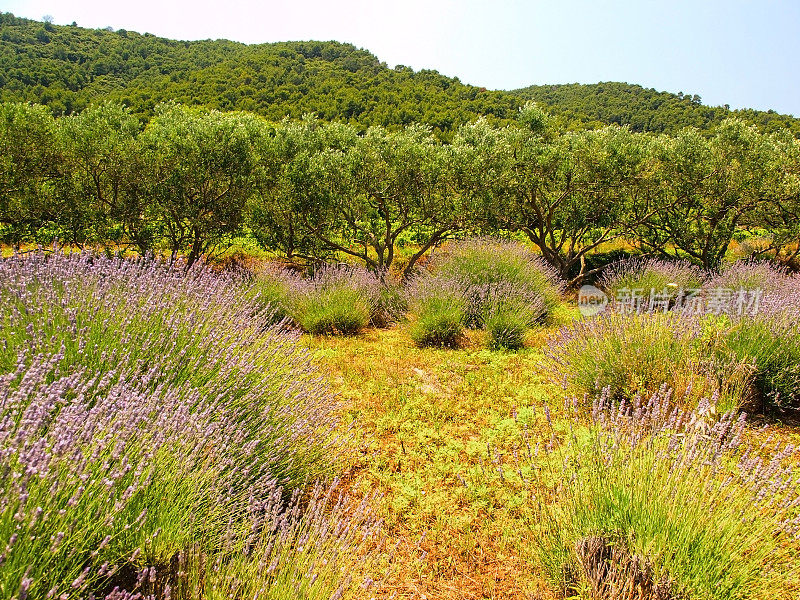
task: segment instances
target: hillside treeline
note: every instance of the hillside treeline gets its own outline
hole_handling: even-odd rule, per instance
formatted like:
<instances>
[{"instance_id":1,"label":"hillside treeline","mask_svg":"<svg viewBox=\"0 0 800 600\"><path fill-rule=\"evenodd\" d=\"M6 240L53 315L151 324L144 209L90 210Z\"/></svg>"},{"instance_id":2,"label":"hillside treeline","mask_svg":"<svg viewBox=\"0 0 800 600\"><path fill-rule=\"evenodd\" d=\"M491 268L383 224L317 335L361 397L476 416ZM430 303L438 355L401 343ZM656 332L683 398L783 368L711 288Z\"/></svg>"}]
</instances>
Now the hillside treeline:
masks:
<instances>
[{"instance_id":1,"label":"hillside treeline","mask_svg":"<svg viewBox=\"0 0 800 600\"><path fill-rule=\"evenodd\" d=\"M3 103L0 110L0 239L7 244L59 241L75 245L102 244L185 256L190 264L237 235L249 234L264 248L295 260L350 256L378 272L394 268L408 274L423 254L447 238L465 234L513 232L526 236L563 277L576 282L591 272L585 258L602 245L621 238L651 253L687 257L709 269L719 265L736 233L748 229L768 234L772 250L795 247L800 235L800 142L788 133L765 134L739 120L726 120L709 133L689 128L674 136L637 133L617 126L575 133L554 127L534 103L524 106L513 125L498 127L481 118L457 128L451 143L440 142L429 127L413 123L396 132L373 126L362 134L355 125L322 121L312 116L273 123L251 113L211 111L163 103L145 125L121 104L103 103L71 116L54 118L47 107L23 103ZM397 251L407 244L415 253L405 250L401 266Z\"/></svg>"},{"instance_id":2,"label":"hillside treeline","mask_svg":"<svg viewBox=\"0 0 800 600\"><path fill-rule=\"evenodd\" d=\"M171 101L225 111L244 110L274 120L315 112L321 120L348 122L363 130L375 124L395 130L415 122L427 123L440 138L449 140L458 127L482 115L498 126L513 122L517 108L526 100L536 100L565 129L598 128L608 124L629 125L632 130L675 134L688 125L707 130L733 115L768 132L787 128L800 135L800 120L770 111L731 111L726 107L706 107L696 95L670 94L623 83L613 83L534 86L513 92L495 91L466 84L432 70L415 71L402 65L391 68L368 51L338 42L284 42L249 45L225 40L179 41L129 31L62 26L22 18L0 13L0 101L27 101L47 105L55 115L78 113L92 104L108 100L121 102L146 121L160 102Z\"/></svg>"},{"instance_id":3,"label":"hillside treeline","mask_svg":"<svg viewBox=\"0 0 800 600\"><path fill-rule=\"evenodd\" d=\"M414 71L401 65L391 69L366 50L338 42L285 42L249 45L225 40L178 41L122 30L97 30L28 20L0 13L0 101L28 101L46 105L57 115L78 112L92 104L107 100L122 102L136 114L150 118L160 102L169 101L227 111L244 110L275 120L315 112L322 120L338 120L359 125L362 130L371 125L400 126L421 121L444 133L483 114L500 121L512 120L521 100L508 92L490 92L429 70Z\"/></svg>"},{"instance_id":4,"label":"hillside treeline","mask_svg":"<svg viewBox=\"0 0 800 600\"><path fill-rule=\"evenodd\" d=\"M771 132L787 129L800 136L800 120L789 115L780 114L774 111L759 111L751 109L730 110L728 106L714 107L703 104L700 95L662 92L627 83L613 82L603 82L595 84L536 85L514 91L522 98L535 101L552 113L564 127L573 129L601 127L608 124L627 125L634 131L676 134L686 126L709 130L731 116L759 126L761 131Z\"/></svg>"}]
</instances>

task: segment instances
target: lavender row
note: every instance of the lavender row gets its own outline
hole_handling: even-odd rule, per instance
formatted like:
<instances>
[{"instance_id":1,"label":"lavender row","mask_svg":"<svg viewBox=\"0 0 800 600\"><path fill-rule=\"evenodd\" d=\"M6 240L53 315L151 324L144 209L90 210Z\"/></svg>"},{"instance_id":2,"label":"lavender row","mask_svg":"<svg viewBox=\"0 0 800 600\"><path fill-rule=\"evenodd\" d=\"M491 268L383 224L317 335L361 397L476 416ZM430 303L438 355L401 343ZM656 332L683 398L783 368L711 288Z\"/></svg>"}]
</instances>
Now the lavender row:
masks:
<instances>
[{"instance_id":1,"label":"lavender row","mask_svg":"<svg viewBox=\"0 0 800 600\"><path fill-rule=\"evenodd\" d=\"M254 586L251 597L292 597L299 585L322 599L351 584L341 577L342 560L324 562L330 553L346 557L376 533L377 522L365 507L327 497L301 506L299 494L310 480L330 480L344 456L346 441L337 435L336 405L294 334L270 323L271 314L240 295L242 280L196 268L184 273L145 259L132 261L89 255L36 254L0 261L0 462L3 484L0 494L0 589L6 597L90 597L129 598L154 593L161 597L192 597L205 587L225 589L238 585L220 575L238 570Z\"/></svg>"}]
</instances>

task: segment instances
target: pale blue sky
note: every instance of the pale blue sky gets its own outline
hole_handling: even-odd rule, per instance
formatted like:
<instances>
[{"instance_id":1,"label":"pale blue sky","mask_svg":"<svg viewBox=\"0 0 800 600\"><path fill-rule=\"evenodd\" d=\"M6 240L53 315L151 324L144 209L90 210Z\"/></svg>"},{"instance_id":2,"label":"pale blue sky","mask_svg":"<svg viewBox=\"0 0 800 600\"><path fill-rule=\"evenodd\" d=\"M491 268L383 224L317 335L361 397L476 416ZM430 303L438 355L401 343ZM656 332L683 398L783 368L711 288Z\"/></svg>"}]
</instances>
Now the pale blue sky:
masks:
<instances>
[{"instance_id":1,"label":"pale blue sky","mask_svg":"<svg viewBox=\"0 0 800 600\"><path fill-rule=\"evenodd\" d=\"M389 64L431 69L489 89L512 89L530 84L611 81L626 81L661 90L699 94L705 104L771 109L800 116L800 0L567 0L563 1L519 0L398 0L394 2L359 0L334 1L207 0L0 0L0 10L35 19L50 14L59 25L76 21L80 26L121 28L179 39L225 38L250 43L295 40L338 40L368 49Z\"/></svg>"}]
</instances>

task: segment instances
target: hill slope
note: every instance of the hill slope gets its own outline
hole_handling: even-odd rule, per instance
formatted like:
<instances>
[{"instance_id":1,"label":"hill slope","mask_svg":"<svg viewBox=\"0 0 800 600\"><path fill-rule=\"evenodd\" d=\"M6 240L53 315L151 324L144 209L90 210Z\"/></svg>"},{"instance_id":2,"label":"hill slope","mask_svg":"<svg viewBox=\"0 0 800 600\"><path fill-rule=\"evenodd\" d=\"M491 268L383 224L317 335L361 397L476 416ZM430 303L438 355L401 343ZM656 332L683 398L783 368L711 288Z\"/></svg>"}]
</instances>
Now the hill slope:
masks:
<instances>
[{"instance_id":1,"label":"hill slope","mask_svg":"<svg viewBox=\"0 0 800 600\"><path fill-rule=\"evenodd\" d=\"M789 127L795 134L800 133L800 119L770 111L742 110L731 111L726 107L711 107L702 104L699 96L660 92L637 85L615 82L603 82L595 84L573 84L532 86L515 91L521 98L534 100L544 106L564 124L573 127L591 127L612 123L630 126L633 130L672 133L689 126L706 129L731 116L737 116L758 125L767 132Z\"/></svg>"},{"instance_id":2,"label":"hill slope","mask_svg":"<svg viewBox=\"0 0 800 600\"><path fill-rule=\"evenodd\" d=\"M503 120L513 118L522 100L508 92L490 92L428 70L416 72L404 67L390 69L369 52L336 42L291 42L251 45L221 40L215 41L182 42L124 31L95 30L37 22L0 14L0 100L30 101L46 104L57 113L76 111L99 99L123 100L135 112L148 115L159 101L171 100L226 110L248 110L276 120L285 116L298 117L307 112L316 112L323 119L337 119L365 125L393 125L420 121L445 131L482 113Z\"/></svg>"},{"instance_id":3,"label":"hill slope","mask_svg":"<svg viewBox=\"0 0 800 600\"><path fill-rule=\"evenodd\" d=\"M800 120L771 112L733 111L701 105L699 97L670 94L623 83L533 86L512 92L494 91L465 84L431 70L414 71L406 66L391 68L367 51L339 42L290 42L250 45L224 40L178 41L120 30L96 30L29 20L0 13L0 101L29 101L47 105L57 114L79 111L91 103L106 99L124 102L137 114L150 115L157 103L170 100L224 110L247 110L274 120L315 112L323 119L345 121L365 127L371 125L395 126L419 121L444 132L484 114L497 123L510 122L520 105L529 98L545 105L564 127L576 129L613 123L626 124L636 131L674 132L690 124L705 129L730 115L738 115L770 131L786 127L800 135Z\"/></svg>"}]
</instances>

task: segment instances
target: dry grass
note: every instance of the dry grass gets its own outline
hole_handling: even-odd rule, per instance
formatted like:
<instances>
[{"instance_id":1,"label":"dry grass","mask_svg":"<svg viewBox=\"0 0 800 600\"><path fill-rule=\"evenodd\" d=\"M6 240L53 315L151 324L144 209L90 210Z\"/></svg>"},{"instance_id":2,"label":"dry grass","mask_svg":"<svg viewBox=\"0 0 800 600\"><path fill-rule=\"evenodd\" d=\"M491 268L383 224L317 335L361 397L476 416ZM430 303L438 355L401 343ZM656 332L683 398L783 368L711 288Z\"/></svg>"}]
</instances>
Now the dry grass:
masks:
<instances>
[{"instance_id":1,"label":"dry grass","mask_svg":"<svg viewBox=\"0 0 800 600\"><path fill-rule=\"evenodd\" d=\"M402 327L372 332L358 338L308 337L307 342L346 406L347 418L357 421L361 430L360 458L351 481L354 487L379 490L385 495L380 510L386 521L391 546L396 545L396 570L378 598L481 599L522 599L546 597L543 583L518 554L522 498L508 491L507 486L490 486L484 471L494 469L487 447L510 450L518 440L520 429L513 415L529 405L546 403L551 390L534 368L541 355L535 347L515 354L482 351L477 335L466 350L417 349ZM540 341L541 335L532 335L532 343Z\"/></svg>"},{"instance_id":2,"label":"dry grass","mask_svg":"<svg viewBox=\"0 0 800 600\"><path fill-rule=\"evenodd\" d=\"M556 424L562 419L562 390L549 384L539 369L543 345L553 329L532 331L526 349L516 353L494 352L483 349L480 333L473 333L466 348L460 350L416 348L403 326L387 330L372 330L356 338L306 337L305 341L343 402L347 420L359 424L359 459L350 474L349 484L358 490L377 489L384 495L379 511L386 522L394 567L381 589L370 594L371 598L468 599L525 600L554 598L530 561L532 540L525 540L528 497L521 488L499 482L496 466L505 465L505 478L514 477L513 452L519 443L522 426L538 428L542 421L532 416L531 406L550 405ZM766 431L757 419L747 435L756 446L770 437L774 443L800 442L800 430L795 422L770 422ZM558 313L560 324L569 321L577 312L566 307Z\"/></svg>"}]
</instances>

